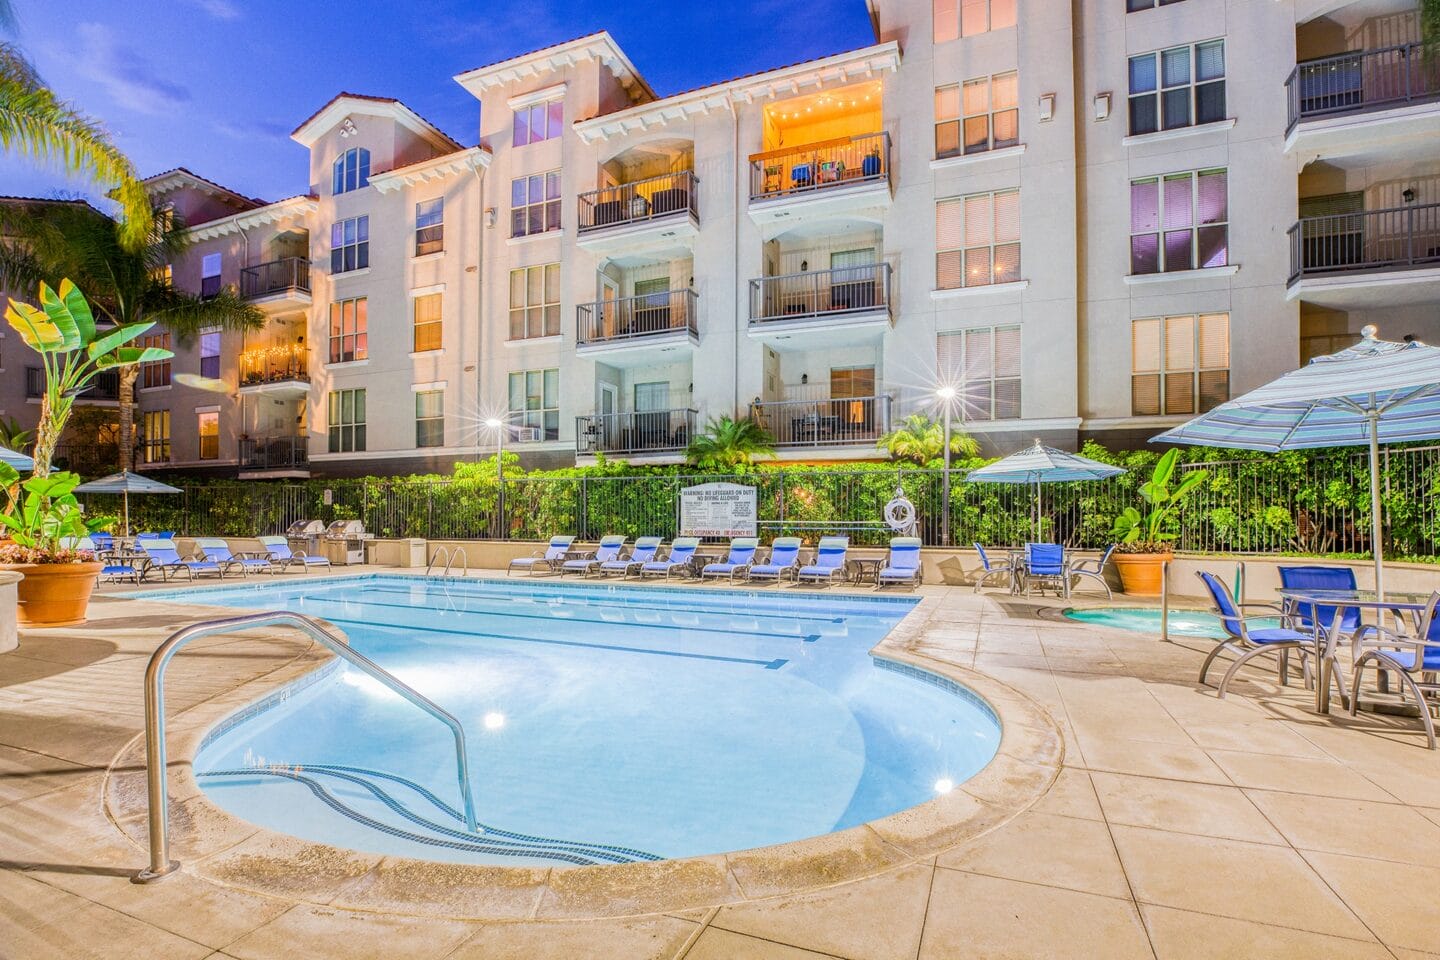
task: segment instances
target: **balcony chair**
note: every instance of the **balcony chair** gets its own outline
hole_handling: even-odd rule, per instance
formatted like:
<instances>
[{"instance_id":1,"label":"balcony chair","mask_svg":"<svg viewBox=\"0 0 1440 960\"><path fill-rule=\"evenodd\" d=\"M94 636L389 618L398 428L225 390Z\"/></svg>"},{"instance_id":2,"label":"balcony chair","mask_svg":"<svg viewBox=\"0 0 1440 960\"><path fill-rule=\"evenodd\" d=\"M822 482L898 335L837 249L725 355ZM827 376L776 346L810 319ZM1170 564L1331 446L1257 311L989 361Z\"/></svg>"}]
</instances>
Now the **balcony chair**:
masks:
<instances>
[{"instance_id":1,"label":"balcony chair","mask_svg":"<svg viewBox=\"0 0 1440 960\"><path fill-rule=\"evenodd\" d=\"M778 584L784 578L796 579L800 566L799 557L802 541L801 537L776 537L772 543L769 556L764 563L752 564L747 573L747 581L772 581Z\"/></svg>"},{"instance_id":2,"label":"balcony chair","mask_svg":"<svg viewBox=\"0 0 1440 960\"><path fill-rule=\"evenodd\" d=\"M1350 716L1355 716L1359 706L1362 672L1364 667L1372 661L1378 670L1396 673L1415 698L1426 735L1428 747L1433 750L1437 745L1434 721L1430 713L1436 704L1426 696L1440 694L1440 590L1431 594L1419 619L1414 636L1375 625L1365 625L1356 632L1352 641L1353 668L1352 679L1352 695L1349 707Z\"/></svg>"},{"instance_id":3,"label":"balcony chair","mask_svg":"<svg viewBox=\"0 0 1440 960\"><path fill-rule=\"evenodd\" d=\"M813 185L813 166L809 163L802 163L792 167L791 173L792 189L806 188Z\"/></svg>"},{"instance_id":4,"label":"balcony chair","mask_svg":"<svg viewBox=\"0 0 1440 960\"><path fill-rule=\"evenodd\" d=\"M577 573L585 577L593 573L599 574L601 563L619 560L627 539L624 535L608 535L601 538L597 551L582 557L572 557L563 561L560 566L560 572L562 576L567 573Z\"/></svg>"},{"instance_id":5,"label":"balcony chair","mask_svg":"<svg viewBox=\"0 0 1440 960\"><path fill-rule=\"evenodd\" d=\"M753 563L758 547L758 539L753 537L733 538L725 561L707 564L701 571L701 579L726 576L733 582L737 579L744 579Z\"/></svg>"},{"instance_id":6,"label":"balcony chair","mask_svg":"<svg viewBox=\"0 0 1440 960\"><path fill-rule=\"evenodd\" d=\"M268 560L278 571L288 571L289 568L297 566L306 572L313 568L331 566L328 557L310 555L301 550L292 550L286 537L277 535L265 535L257 538L264 549Z\"/></svg>"},{"instance_id":7,"label":"balcony chair","mask_svg":"<svg viewBox=\"0 0 1440 960\"><path fill-rule=\"evenodd\" d=\"M1010 581L1010 592L1015 593L1015 568L1009 559L991 562L985 549L979 542L973 542L973 546L979 557L983 569L975 582L974 589L977 594L988 581L998 576L1003 576Z\"/></svg>"},{"instance_id":8,"label":"balcony chair","mask_svg":"<svg viewBox=\"0 0 1440 960\"><path fill-rule=\"evenodd\" d=\"M665 559L646 562L640 567L639 574L642 579L648 576L664 576L668 581L674 573L693 575L693 567L694 555L699 545L699 539L692 537L681 537L674 540Z\"/></svg>"},{"instance_id":9,"label":"balcony chair","mask_svg":"<svg viewBox=\"0 0 1440 960\"><path fill-rule=\"evenodd\" d=\"M621 574L623 578L627 578L633 573L637 574L643 565L653 560L663 538L651 536L637 538L633 547L628 555L600 562L597 570L598 576L605 577L615 573Z\"/></svg>"},{"instance_id":10,"label":"balcony chair","mask_svg":"<svg viewBox=\"0 0 1440 960\"><path fill-rule=\"evenodd\" d=\"M1249 623L1264 619L1273 619L1280 611L1274 604L1237 603L1229 588L1213 573L1197 571L1213 604L1226 638L1216 645L1203 661L1198 680L1204 685L1210 666L1222 651L1228 650L1238 654L1219 684L1217 695L1223 699L1231 681L1242 665L1258 656L1271 653L1277 654L1279 679L1282 685L1288 685L1288 655L1291 650L1299 651L1302 656L1314 651L1314 634L1283 627L1263 627L1253 630ZM1263 609L1271 612L1269 617L1245 616L1243 611L1250 608Z\"/></svg>"},{"instance_id":11,"label":"balcony chair","mask_svg":"<svg viewBox=\"0 0 1440 960\"><path fill-rule=\"evenodd\" d=\"M1047 585L1063 596L1068 597L1068 579L1063 546L1056 544L1030 542L1025 545L1025 567L1022 574L1024 591L1029 597L1032 585L1039 583L1042 594Z\"/></svg>"},{"instance_id":12,"label":"balcony chair","mask_svg":"<svg viewBox=\"0 0 1440 960\"><path fill-rule=\"evenodd\" d=\"M803 580L830 583L837 579L844 582L847 577L846 563L848 547L848 537L838 536L836 537L822 537L819 543L815 559L812 564L802 566L797 572L796 577L797 582Z\"/></svg>"},{"instance_id":13,"label":"balcony chair","mask_svg":"<svg viewBox=\"0 0 1440 960\"><path fill-rule=\"evenodd\" d=\"M573 536L558 535L551 538L547 547L543 552L524 557L512 559L507 567L507 576L511 575L516 568L526 571L528 575L534 576L538 569L550 574L556 572L565 559L575 539Z\"/></svg>"},{"instance_id":14,"label":"balcony chair","mask_svg":"<svg viewBox=\"0 0 1440 960\"><path fill-rule=\"evenodd\" d=\"M167 539L139 539L136 544L147 557L140 576L143 581L153 571L159 571L163 580L169 580L171 576L184 572L188 581L204 574L213 574L223 579L223 571L219 564L210 561L181 557L173 540Z\"/></svg>"},{"instance_id":15,"label":"balcony chair","mask_svg":"<svg viewBox=\"0 0 1440 960\"><path fill-rule=\"evenodd\" d=\"M888 584L906 584L916 588L923 583L923 571L921 561L921 539L917 537L893 537L890 542L888 563L877 572L876 583L877 590Z\"/></svg>"},{"instance_id":16,"label":"balcony chair","mask_svg":"<svg viewBox=\"0 0 1440 960\"><path fill-rule=\"evenodd\" d=\"M226 572L238 570L244 576L252 572L275 574L276 568L266 556L238 555L233 554L227 542L221 538L196 538L195 543L205 560L220 566L222 578Z\"/></svg>"},{"instance_id":17,"label":"balcony chair","mask_svg":"<svg viewBox=\"0 0 1440 960\"><path fill-rule=\"evenodd\" d=\"M1077 584L1081 578L1093 579L1104 589L1107 599L1113 599L1113 594L1105 576L1105 569L1116 547L1115 543L1111 544L1098 559L1094 558L1079 559L1067 564L1067 596L1073 594Z\"/></svg>"}]
</instances>

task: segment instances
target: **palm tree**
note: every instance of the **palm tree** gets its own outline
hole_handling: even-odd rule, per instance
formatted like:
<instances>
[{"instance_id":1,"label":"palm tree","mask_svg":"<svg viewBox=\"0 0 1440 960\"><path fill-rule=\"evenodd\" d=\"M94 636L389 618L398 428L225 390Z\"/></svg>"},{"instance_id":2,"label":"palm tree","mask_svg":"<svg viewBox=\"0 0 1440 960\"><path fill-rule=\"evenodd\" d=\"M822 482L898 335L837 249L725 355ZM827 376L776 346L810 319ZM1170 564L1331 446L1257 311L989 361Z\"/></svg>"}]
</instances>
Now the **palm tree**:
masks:
<instances>
[{"instance_id":1,"label":"palm tree","mask_svg":"<svg viewBox=\"0 0 1440 960\"><path fill-rule=\"evenodd\" d=\"M896 429L882 436L878 441L878 446L888 452L894 458L912 461L923 466L942 456L944 452L944 428L940 422L924 414L911 414ZM980 451L977 441L966 433L952 429L950 448L952 454L964 457L976 457Z\"/></svg>"},{"instance_id":2,"label":"palm tree","mask_svg":"<svg viewBox=\"0 0 1440 960\"><path fill-rule=\"evenodd\" d=\"M153 212L146 192L128 158L113 143L108 132L101 125L55 95L44 83L18 46L0 40L0 149L30 158L38 163L57 163L66 173L85 176L99 187L107 189L120 206L122 214L120 233L126 246L137 249L144 245L152 228ZM16 23L11 0L0 0L0 28L12 32Z\"/></svg>"},{"instance_id":3,"label":"palm tree","mask_svg":"<svg viewBox=\"0 0 1440 960\"><path fill-rule=\"evenodd\" d=\"M752 417L737 419L727 416L709 419L704 433L695 437L687 448L686 459L691 465L713 467L732 467L749 463L758 458L765 458L774 456L773 437Z\"/></svg>"}]
</instances>

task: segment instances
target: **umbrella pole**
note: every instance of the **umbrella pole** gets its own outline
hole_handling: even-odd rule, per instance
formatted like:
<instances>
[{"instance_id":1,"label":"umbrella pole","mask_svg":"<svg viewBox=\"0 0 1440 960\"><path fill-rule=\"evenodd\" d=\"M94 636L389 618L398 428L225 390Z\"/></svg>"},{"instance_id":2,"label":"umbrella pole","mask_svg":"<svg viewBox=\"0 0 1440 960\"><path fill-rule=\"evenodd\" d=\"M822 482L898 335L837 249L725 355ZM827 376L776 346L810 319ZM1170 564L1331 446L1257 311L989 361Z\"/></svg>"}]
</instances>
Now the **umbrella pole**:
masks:
<instances>
[{"instance_id":1,"label":"umbrella pole","mask_svg":"<svg viewBox=\"0 0 1440 960\"><path fill-rule=\"evenodd\" d=\"M1378 597L1384 600L1382 527L1378 437L1379 410L1371 409L1367 415L1369 426L1369 440L1370 476L1372 519L1372 551L1375 569L1375 589Z\"/></svg>"},{"instance_id":2,"label":"umbrella pole","mask_svg":"<svg viewBox=\"0 0 1440 960\"><path fill-rule=\"evenodd\" d=\"M128 538L130 531L129 531L128 508L128 489L122 491L123 515L122 535Z\"/></svg>"}]
</instances>

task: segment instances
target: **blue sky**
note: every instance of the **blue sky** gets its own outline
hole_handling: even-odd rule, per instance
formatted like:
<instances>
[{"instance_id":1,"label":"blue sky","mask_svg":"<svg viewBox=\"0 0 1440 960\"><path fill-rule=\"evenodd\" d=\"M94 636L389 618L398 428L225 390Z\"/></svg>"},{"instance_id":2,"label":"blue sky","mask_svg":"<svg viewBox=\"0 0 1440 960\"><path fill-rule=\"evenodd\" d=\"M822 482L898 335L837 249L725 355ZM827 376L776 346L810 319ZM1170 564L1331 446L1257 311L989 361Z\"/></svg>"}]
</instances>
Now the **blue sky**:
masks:
<instances>
[{"instance_id":1,"label":"blue sky","mask_svg":"<svg viewBox=\"0 0 1440 960\"><path fill-rule=\"evenodd\" d=\"M723 0L662 6L651 0L614 0L605 4L546 0L356 0L321 2L270 0L14 0L21 23L17 39L51 87L107 126L144 176L181 165L248 195L276 199L303 191L306 177L305 150L289 139L290 131L338 91L397 97L465 144L476 142L477 102L450 78L458 72L603 28L608 29L660 95L759 70L869 44L873 40L863 0L813 0L805 4L766 0ZM43 196L84 193L84 186L10 157L0 157L0 193Z\"/></svg>"}]
</instances>

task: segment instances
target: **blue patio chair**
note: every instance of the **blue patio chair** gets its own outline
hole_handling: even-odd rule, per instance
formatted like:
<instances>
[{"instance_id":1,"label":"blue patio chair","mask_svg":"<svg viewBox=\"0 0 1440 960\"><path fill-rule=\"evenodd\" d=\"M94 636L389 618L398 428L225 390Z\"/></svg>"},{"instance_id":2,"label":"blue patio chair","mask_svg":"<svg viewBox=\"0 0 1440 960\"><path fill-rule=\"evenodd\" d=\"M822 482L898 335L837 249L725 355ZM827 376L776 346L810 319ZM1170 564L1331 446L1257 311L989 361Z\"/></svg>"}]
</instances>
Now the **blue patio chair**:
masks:
<instances>
[{"instance_id":1,"label":"blue patio chair","mask_svg":"<svg viewBox=\"0 0 1440 960\"><path fill-rule=\"evenodd\" d=\"M773 581L778 583L787 576L794 581L800 568L799 558L802 542L801 537L777 537L772 542L769 556L765 562L751 565L746 578L751 581Z\"/></svg>"},{"instance_id":2,"label":"blue patio chair","mask_svg":"<svg viewBox=\"0 0 1440 960\"><path fill-rule=\"evenodd\" d=\"M184 571L187 581L204 574L213 574L219 577L223 577L222 569L219 564L210 561L181 557L173 540L149 539L139 539L136 544L147 557L140 579L145 579L153 571L159 571L163 580L167 580Z\"/></svg>"},{"instance_id":3,"label":"blue patio chair","mask_svg":"<svg viewBox=\"0 0 1440 960\"><path fill-rule=\"evenodd\" d=\"M1067 564L1067 595L1072 594L1080 578L1091 578L1102 586L1108 599L1114 598L1105 576L1105 569L1116 547L1112 543L1104 552L1100 558L1082 558Z\"/></svg>"},{"instance_id":4,"label":"blue patio chair","mask_svg":"<svg viewBox=\"0 0 1440 960\"><path fill-rule=\"evenodd\" d=\"M1415 698L1424 727L1429 749L1436 749L1437 743L1434 722L1430 714L1430 702L1425 695L1440 693L1440 606L1440 591L1434 591L1430 596L1418 620L1416 632L1412 635L1375 625L1363 625L1352 637L1353 668L1349 712L1353 716L1358 712L1363 668L1372 661L1379 671L1396 672Z\"/></svg>"},{"instance_id":5,"label":"blue patio chair","mask_svg":"<svg viewBox=\"0 0 1440 960\"><path fill-rule=\"evenodd\" d=\"M1218 687L1218 697L1223 699L1233 677L1247 661L1264 654L1275 653L1279 659L1278 672L1282 685L1288 684L1288 655L1290 650L1297 650L1303 655L1314 650L1314 634L1283 627L1250 628L1249 624L1255 620L1272 619L1280 611L1274 604L1237 603L1229 588L1214 574L1204 571L1196 571L1211 599L1226 637L1204 658L1198 680L1204 685L1210 666L1223 650L1229 650L1239 655L1230 666ZM1251 608L1270 610L1269 617L1245 616L1243 611Z\"/></svg>"},{"instance_id":6,"label":"blue patio chair","mask_svg":"<svg viewBox=\"0 0 1440 960\"><path fill-rule=\"evenodd\" d=\"M738 578L744 579L752 564L758 548L758 539L753 537L732 538L725 562L707 564L701 571L702 578L727 576L732 582Z\"/></svg>"},{"instance_id":7,"label":"blue patio chair","mask_svg":"<svg viewBox=\"0 0 1440 960\"><path fill-rule=\"evenodd\" d=\"M576 537L559 535L551 538L547 547L544 551L531 556L512 559L507 568L507 576L511 575L516 568L526 571L532 577L538 569L548 573L554 573L564 561Z\"/></svg>"},{"instance_id":8,"label":"blue patio chair","mask_svg":"<svg viewBox=\"0 0 1440 960\"><path fill-rule=\"evenodd\" d=\"M618 560L624 547L627 538L623 535L608 535L601 538L597 551L582 557L572 557L563 561L560 566L560 572L562 576L567 573L578 573L583 576L599 571L600 563Z\"/></svg>"},{"instance_id":9,"label":"blue patio chair","mask_svg":"<svg viewBox=\"0 0 1440 960\"><path fill-rule=\"evenodd\" d=\"M222 579L226 572L238 570L243 576L253 572L275 574L276 568L267 557L234 554L225 540L221 538L196 538L195 543L205 560L220 565Z\"/></svg>"},{"instance_id":10,"label":"blue patio chair","mask_svg":"<svg viewBox=\"0 0 1440 960\"><path fill-rule=\"evenodd\" d=\"M896 537L891 539L888 561L877 573L877 589L887 584L907 584L913 587L921 584L923 580L923 572L921 562L921 539L916 537Z\"/></svg>"},{"instance_id":11,"label":"blue patio chair","mask_svg":"<svg viewBox=\"0 0 1440 960\"><path fill-rule=\"evenodd\" d=\"M1058 544L1029 542L1025 546L1026 560L1025 569L1023 573L1025 594L1029 597L1032 584L1039 583L1042 594L1047 584L1058 593L1068 597L1068 580L1063 547Z\"/></svg>"},{"instance_id":12,"label":"blue patio chair","mask_svg":"<svg viewBox=\"0 0 1440 960\"><path fill-rule=\"evenodd\" d=\"M1342 608L1335 605L1295 602L1290 605L1291 627L1314 633L1317 629L1328 633L1335 626L1337 636L1352 636L1361 626L1360 609L1355 607ZM1282 587L1294 589L1333 590L1355 591L1358 585L1354 570L1348 567L1306 566L1279 566Z\"/></svg>"},{"instance_id":13,"label":"blue patio chair","mask_svg":"<svg viewBox=\"0 0 1440 960\"><path fill-rule=\"evenodd\" d=\"M843 582L847 577L846 564L848 545L848 537L839 536L835 537L822 537L818 545L817 554L812 564L801 566L796 575L797 582L803 580L828 583L838 579Z\"/></svg>"},{"instance_id":14,"label":"blue patio chair","mask_svg":"<svg viewBox=\"0 0 1440 960\"><path fill-rule=\"evenodd\" d=\"M114 548L114 544L113 535L107 532L94 532L89 535L98 552L108 552Z\"/></svg>"},{"instance_id":15,"label":"blue patio chair","mask_svg":"<svg viewBox=\"0 0 1440 960\"><path fill-rule=\"evenodd\" d=\"M136 534L136 540L173 540L174 536L174 531L164 531L162 532L144 532Z\"/></svg>"},{"instance_id":16,"label":"blue patio chair","mask_svg":"<svg viewBox=\"0 0 1440 960\"><path fill-rule=\"evenodd\" d=\"M982 571L975 582L974 590L977 594L988 581L998 576L1004 576L1009 580L1012 591L1014 587L1014 568L1009 559L991 562L985 549L979 542L973 542L973 546L979 557L982 567Z\"/></svg>"},{"instance_id":17,"label":"blue patio chair","mask_svg":"<svg viewBox=\"0 0 1440 960\"><path fill-rule=\"evenodd\" d=\"M633 547L628 555L599 562L597 573L603 577L618 573L627 579L632 573L637 573L644 564L653 560L663 538L651 536L637 538Z\"/></svg>"},{"instance_id":18,"label":"blue patio chair","mask_svg":"<svg viewBox=\"0 0 1440 960\"><path fill-rule=\"evenodd\" d=\"M265 535L257 538L266 552L267 558L276 570L286 572L292 567L298 567L306 572L313 568L331 566L327 557L309 555L302 550L292 550L286 537L278 535Z\"/></svg>"},{"instance_id":19,"label":"blue patio chair","mask_svg":"<svg viewBox=\"0 0 1440 960\"><path fill-rule=\"evenodd\" d=\"M665 559L648 561L640 567L639 574L642 579L648 576L663 576L668 580L674 573L693 574L693 565L694 555L699 545L699 539L692 537L681 537L674 540Z\"/></svg>"},{"instance_id":20,"label":"blue patio chair","mask_svg":"<svg viewBox=\"0 0 1440 960\"><path fill-rule=\"evenodd\" d=\"M102 563L102 569L99 575L101 582L117 582L126 579L139 584L139 572L133 564L116 560L111 553L113 549L113 540L108 534L103 537L104 546L96 533L88 536L62 538L61 544L68 548L92 553L95 560Z\"/></svg>"}]
</instances>

